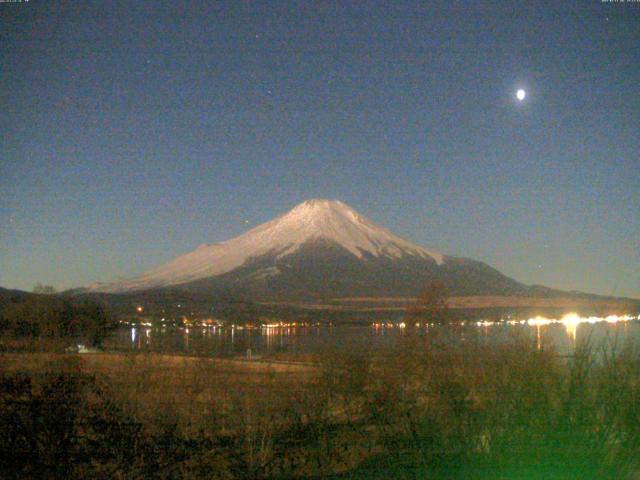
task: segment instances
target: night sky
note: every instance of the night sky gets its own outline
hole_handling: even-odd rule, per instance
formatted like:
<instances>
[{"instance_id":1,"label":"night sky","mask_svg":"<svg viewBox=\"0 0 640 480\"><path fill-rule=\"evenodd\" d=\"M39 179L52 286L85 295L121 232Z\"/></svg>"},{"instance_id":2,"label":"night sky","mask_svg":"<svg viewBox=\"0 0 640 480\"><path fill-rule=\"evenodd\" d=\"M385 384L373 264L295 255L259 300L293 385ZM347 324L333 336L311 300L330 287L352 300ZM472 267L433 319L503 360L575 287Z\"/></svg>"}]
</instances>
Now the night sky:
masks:
<instances>
[{"instance_id":1,"label":"night sky","mask_svg":"<svg viewBox=\"0 0 640 480\"><path fill-rule=\"evenodd\" d=\"M599 0L532 2L344 2L45 1L0 4L0 286L30 290L38 281L61 289L136 275L205 243L226 240L311 198L339 199L399 235L444 253L482 260L520 281L573 290L640 297L640 3L604 3ZM523 103L515 98L519 87L528 93Z\"/></svg>"}]
</instances>

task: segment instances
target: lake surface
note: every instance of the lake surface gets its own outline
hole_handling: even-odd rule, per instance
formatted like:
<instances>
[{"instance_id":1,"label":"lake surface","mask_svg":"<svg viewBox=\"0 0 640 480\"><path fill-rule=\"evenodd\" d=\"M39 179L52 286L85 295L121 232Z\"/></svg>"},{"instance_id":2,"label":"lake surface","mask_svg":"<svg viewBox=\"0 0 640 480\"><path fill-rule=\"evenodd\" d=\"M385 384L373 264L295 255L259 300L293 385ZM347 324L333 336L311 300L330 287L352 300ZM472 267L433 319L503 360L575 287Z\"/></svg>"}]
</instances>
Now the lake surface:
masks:
<instances>
[{"instance_id":1,"label":"lake surface","mask_svg":"<svg viewBox=\"0 0 640 480\"><path fill-rule=\"evenodd\" d=\"M469 342L492 343L508 342L516 335L525 335L542 348L553 346L559 353L568 354L581 342L588 341L595 345L606 343L621 345L628 341L640 342L640 320L602 319L582 319L575 317L557 320L539 319L495 323L473 322L444 326L421 326L397 324L376 324L368 326L309 326L256 328L252 329L240 327L193 327L189 328L136 326L118 329L106 343L106 348L121 350L143 350L156 352L219 356L261 356L279 352L302 353L316 353L328 349L355 348L372 348L387 345L401 337L411 335L424 335L430 331L438 330L440 337L452 342Z\"/></svg>"}]
</instances>

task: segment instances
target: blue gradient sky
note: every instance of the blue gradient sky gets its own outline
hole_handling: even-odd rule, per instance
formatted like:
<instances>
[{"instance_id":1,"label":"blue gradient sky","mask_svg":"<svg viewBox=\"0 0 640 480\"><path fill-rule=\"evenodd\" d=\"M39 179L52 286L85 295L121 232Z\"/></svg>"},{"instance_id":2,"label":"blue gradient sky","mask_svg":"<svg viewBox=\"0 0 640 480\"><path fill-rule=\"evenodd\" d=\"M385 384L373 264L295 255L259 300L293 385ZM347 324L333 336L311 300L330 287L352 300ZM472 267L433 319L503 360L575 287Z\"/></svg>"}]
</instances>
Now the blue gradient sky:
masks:
<instances>
[{"instance_id":1,"label":"blue gradient sky","mask_svg":"<svg viewBox=\"0 0 640 480\"><path fill-rule=\"evenodd\" d=\"M135 275L205 243L228 239L314 196L340 199L397 234L443 252L482 260L521 281L568 289L640 297L640 3L563 2L251 2L145 1L84 2L36 1L0 4L0 139L0 286L30 290L37 281L64 288ZM514 100L519 86L529 93L524 104Z\"/></svg>"}]
</instances>

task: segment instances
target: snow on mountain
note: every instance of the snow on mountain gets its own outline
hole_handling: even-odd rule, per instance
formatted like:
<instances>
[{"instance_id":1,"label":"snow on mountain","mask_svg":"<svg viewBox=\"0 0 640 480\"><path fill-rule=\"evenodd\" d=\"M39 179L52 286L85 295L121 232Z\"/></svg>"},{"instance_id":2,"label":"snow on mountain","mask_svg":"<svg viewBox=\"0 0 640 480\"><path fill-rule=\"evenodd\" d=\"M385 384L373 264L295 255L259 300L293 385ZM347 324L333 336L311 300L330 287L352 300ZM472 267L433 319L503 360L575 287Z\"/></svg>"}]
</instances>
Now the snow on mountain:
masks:
<instances>
[{"instance_id":1,"label":"snow on mountain","mask_svg":"<svg viewBox=\"0 0 640 480\"><path fill-rule=\"evenodd\" d=\"M109 284L95 284L89 287L93 291L118 292L145 289L182 284L227 273L242 265L251 258L269 255L281 258L298 251L305 243L319 239L331 241L341 246L358 258L363 258L365 253L378 257L382 256L397 258L407 255L431 260L440 266L444 261L443 255L401 238L367 219L341 201L316 199L303 202L288 212L233 239L212 245L203 244L193 251L157 268L132 279ZM266 275L277 275L277 268Z\"/></svg>"}]
</instances>

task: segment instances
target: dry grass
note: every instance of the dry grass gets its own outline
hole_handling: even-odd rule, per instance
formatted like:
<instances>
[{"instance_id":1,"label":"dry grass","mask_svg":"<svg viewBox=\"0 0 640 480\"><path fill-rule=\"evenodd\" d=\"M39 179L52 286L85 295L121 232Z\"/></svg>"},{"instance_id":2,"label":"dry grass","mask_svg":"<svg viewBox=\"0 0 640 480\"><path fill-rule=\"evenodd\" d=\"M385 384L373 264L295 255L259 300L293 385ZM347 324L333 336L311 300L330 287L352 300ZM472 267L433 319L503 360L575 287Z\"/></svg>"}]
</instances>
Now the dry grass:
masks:
<instances>
[{"instance_id":1,"label":"dry grass","mask_svg":"<svg viewBox=\"0 0 640 480\"><path fill-rule=\"evenodd\" d=\"M597 349L589 345L580 346L572 359L560 358L551 350L539 350L530 340L514 338L508 343L492 346L444 344L437 336L404 336L397 343L372 352L353 348L323 352L318 367L147 354L66 356L47 354L3 354L0 359L5 378L21 371L33 376L68 369L96 377L104 395L117 406L118 417L142 429L136 438L141 444L130 461L111 460L124 478L316 478L339 474L356 478L537 478L632 478L640 466L640 356L634 347ZM83 411L82 401L73 407Z\"/></svg>"},{"instance_id":2,"label":"dry grass","mask_svg":"<svg viewBox=\"0 0 640 480\"><path fill-rule=\"evenodd\" d=\"M299 389L313 378L314 368L306 365L270 362L257 362L172 355L148 354L105 354L65 355L52 353L12 354L0 354L0 363L5 373L26 372L45 372L67 360L78 360L82 371L105 379L111 386L117 401L128 406L128 413L144 423L153 423L157 417L170 417L186 432L197 430L206 420L208 416L228 410L228 404L240 395L251 396L253 391L265 396L282 396L282 392Z\"/></svg>"},{"instance_id":3,"label":"dry grass","mask_svg":"<svg viewBox=\"0 0 640 480\"><path fill-rule=\"evenodd\" d=\"M585 308L612 314L634 312L640 308L640 300L626 299L601 299L570 297L551 297L493 296L455 296L446 298L448 307L454 309L524 308L540 308L575 309ZM374 311L403 311L416 298L408 297L347 297L345 298L332 298L329 303L283 302L264 302L265 305L284 306L291 306L308 310L359 311L363 312Z\"/></svg>"}]
</instances>

